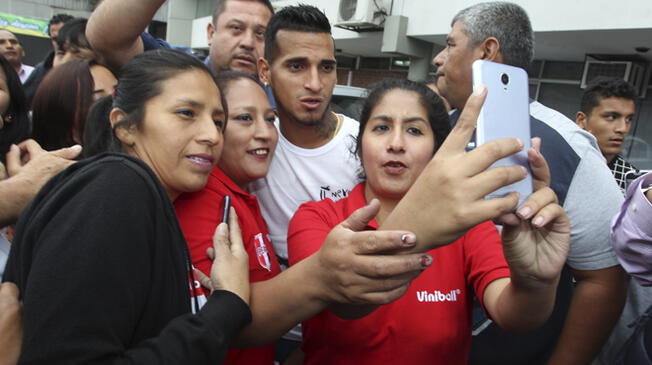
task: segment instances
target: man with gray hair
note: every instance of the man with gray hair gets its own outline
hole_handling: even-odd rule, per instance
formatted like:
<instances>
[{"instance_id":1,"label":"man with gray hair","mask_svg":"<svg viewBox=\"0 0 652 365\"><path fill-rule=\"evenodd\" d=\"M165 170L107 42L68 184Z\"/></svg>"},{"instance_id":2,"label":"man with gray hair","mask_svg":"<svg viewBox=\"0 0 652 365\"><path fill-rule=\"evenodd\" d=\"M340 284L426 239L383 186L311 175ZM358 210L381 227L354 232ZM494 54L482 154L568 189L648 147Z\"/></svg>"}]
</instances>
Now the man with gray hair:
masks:
<instances>
[{"instance_id":1,"label":"man with gray hair","mask_svg":"<svg viewBox=\"0 0 652 365\"><path fill-rule=\"evenodd\" d=\"M532 100L530 107L530 124L533 136L542 138L542 152L551 169L552 187L570 218L572 243L564 271L558 287L556 307L548 322L538 330L526 335L514 335L506 333L490 322L476 321L470 364L588 364L594 358L609 335L621 312L625 297L624 275L609 242L609 222L623 201L622 196L600 153L595 138L560 113ZM451 118L455 121L466 100L472 92L472 63L479 59L527 68L533 58L534 38L529 18L524 10L517 5L505 2L488 2L474 5L461 11L454 17L446 46L434 59L438 78L437 85L441 93L457 111Z\"/></svg>"}]
</instances>

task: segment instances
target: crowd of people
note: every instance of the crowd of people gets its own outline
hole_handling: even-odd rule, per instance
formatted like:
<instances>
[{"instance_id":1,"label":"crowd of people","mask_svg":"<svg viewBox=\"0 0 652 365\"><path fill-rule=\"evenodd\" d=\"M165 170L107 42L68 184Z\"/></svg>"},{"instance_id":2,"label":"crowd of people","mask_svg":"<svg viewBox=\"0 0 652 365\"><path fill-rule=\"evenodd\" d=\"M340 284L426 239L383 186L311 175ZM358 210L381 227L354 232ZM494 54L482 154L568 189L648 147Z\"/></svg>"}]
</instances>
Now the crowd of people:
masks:
<instances>
[{"instance_id":1,"label":"crowd of people","mask_svg":"<svg viewBox=\"0 0 652 365\"><path fill-rule=\"evenodd\" d=\"M471 63L479 59L527 68L534 56L534 36L528 15L520 6L507 2L480 3L461 10L452 20L445 48L433 58L437 81L382 80L369 89L358 121L332 110L330 103L337 78L335 46L327 16L310 5L287 6L275 13L269 0L218 0L208 29L209 55L204 61L144 31L165 0L103 0L88 20L59 14L50 20L53 51L33 69L21 63L25 52L14 34L0 29L0 195L0 276L0 363L385 364L614 364L632 331L627 325L647 308L640 298L652 284L652 233L647 222L652 212L652 175L630 182L636 171L619 153L636 111L636 91L623 80L597 79L587 87L575 122L534 100L529 105L533 147L527 151L529 171L519 166L488 167L500 159L523 150L524 142L510 137L467 150L488 90L472 87ZM486 195L531 173L534 191L520 206L517 192L487 200Z\"/></svg>"}]
</instances>

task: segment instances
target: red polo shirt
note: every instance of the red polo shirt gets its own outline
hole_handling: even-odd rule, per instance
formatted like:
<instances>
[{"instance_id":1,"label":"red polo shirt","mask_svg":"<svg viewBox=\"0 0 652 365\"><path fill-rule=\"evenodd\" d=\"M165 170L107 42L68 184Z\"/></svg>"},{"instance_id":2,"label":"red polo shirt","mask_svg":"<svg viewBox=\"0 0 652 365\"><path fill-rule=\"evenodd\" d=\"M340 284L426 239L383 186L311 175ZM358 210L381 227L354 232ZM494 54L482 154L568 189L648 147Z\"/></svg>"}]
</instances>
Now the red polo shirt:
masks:
<instances>
[{"instance_id":1,"label":"red polo shirt","mask_svg":"<svg viewBox=\"0 0 652 365\"><path fill-rule=\"evenodd\" d=\"M249 277L251 282L267 280L278 274L280 270L256 197L242 190L217 167L212 170L205 188L197 192L181 195L175 202L176 213L188 245L193 266L209 276L212 262L206 253L206 249L213 246L212 239L216 228L222 218L224 196L231 195L231 205L235 208L242 233L242 238L249 257ZM274 364L274 345L270 345L240 350L230 350L224 364Z\"/></svg>"},{"instance_id":2,"label":"red polo shirt","mask_svg":"<svg viewBox=\"0 0 652 365\"><path fill-rule=\"evenodd\" d=\"M454 243L428 252L434 258L434 263L412 282L407 292L399 299L387 305L382 306L368 316L355 320L343 320L328 311L324 311L303 323L303 347L306 357L306 364L466 364L470 350L471 332L470 314L473 302L473 289L481 299L487 285L498 278L509 277L509 270L503 255L500 238L493 224L486 222L475 227ZM296 263L317 251L332 228L344 220L357 209L365 205L364 188L366 184L362 183L354 188L348 197L335 202L328 199L317 202L310 202L302 205L291 220L288 233L289 264ZM377 223L374 219L366 229L377 229Z\"/></svg>"}]
</instances>

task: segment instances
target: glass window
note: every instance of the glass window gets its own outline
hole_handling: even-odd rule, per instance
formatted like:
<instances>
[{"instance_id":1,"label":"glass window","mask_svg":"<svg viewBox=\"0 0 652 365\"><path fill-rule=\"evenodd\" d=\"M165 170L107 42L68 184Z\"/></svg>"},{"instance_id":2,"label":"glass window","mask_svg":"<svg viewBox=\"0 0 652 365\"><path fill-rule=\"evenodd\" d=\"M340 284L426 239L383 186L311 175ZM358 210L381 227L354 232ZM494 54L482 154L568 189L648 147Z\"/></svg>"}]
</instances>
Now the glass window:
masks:
<instances>
[{"instance_id":1,"label":"glass window","mask_svg":"<svg viewBox=\"0 0 652 365\"><path fill-rule=\"evenodd\" d=\"M389 70L390 66L391 58L371 57L361 57L360 65L360 69L383 70Z\"/></svg>"},{"instance_id":2,"label":"glass window","mask_svg":"<svg viewBox=\"0 0 652 365\"><path fill-rule=\"evenodd\" d=\"M648 170L652 169L652 123L649 122L652 121L652 90L648 89L647 97L637 103L637 111L634 123L630 131L630 135L626 139L621 152L625 159L638 168Z\"/></svg>"},{"instance_id":3,"label":"glass window","mask_svg":"<svg viewBox=\"0 0 652 365\"><path fill-rule=\"evenodd\" d=\"M539 78L540 74L540 70L542 62L541 60L534 60L527 69L528 76L531 78Z\"/></svg>"},{"instance_id":4,"label":"glass window","mask_svg":"<svg viewBox=\"0 0 652 365\"><path fill-rule=\"evenodd\" d=\"M544 66L542 78L545 79L554 79L575 80L579 81L582 77L584 66L583 62L552 61L551 61L547 61Z\"/></svg>"},{"instance_id":5,"label":"glass window","mask_svg":"<svg viewBox=\"0 0 652 365\"><path fill-rule=\"evenodd\" d=\"M538 101L547 106L560 112L572 120L575 121L575 115L578 110L583 92L578 85L555 84L542 82L540 88L539 97Z\"/></svg>"}]
</instances>

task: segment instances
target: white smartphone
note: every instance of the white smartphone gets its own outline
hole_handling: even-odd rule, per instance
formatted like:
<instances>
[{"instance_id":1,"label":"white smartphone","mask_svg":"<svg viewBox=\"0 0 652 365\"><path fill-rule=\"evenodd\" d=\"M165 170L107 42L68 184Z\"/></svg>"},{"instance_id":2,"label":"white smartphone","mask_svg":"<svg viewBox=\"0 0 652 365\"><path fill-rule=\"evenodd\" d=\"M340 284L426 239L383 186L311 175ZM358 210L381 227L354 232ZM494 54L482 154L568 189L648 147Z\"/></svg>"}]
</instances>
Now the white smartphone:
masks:
<instances>
[{"instance_id":1,"label":"white smartphone","mask_svg":"<svg viewBox=\"0 0 652 365\"><path fill-rule=\"evenodd\" d=\"M490 167L520 165L526 168L528 172L527 177L520 181L501 188L488 195L487 198L501 197L515 191L520 193L519 206L523 203L532 192L532 180L530 168L528 161L527 152L531 145L531 139L529 109L529 100L528 77L526 72L520 68L482 60L477 60L472 64L474 90L482 84L489 90L477 122L476 135L476 145L479 146L490 141L504 138L513 137L519 138L524 144L524 148L518 153L502 159L496 162Z\"/></svg>"}]
</instances>

